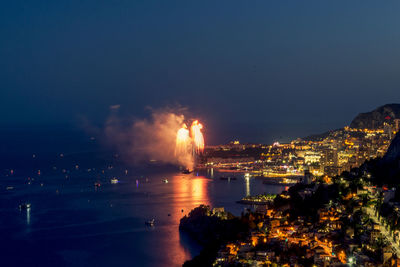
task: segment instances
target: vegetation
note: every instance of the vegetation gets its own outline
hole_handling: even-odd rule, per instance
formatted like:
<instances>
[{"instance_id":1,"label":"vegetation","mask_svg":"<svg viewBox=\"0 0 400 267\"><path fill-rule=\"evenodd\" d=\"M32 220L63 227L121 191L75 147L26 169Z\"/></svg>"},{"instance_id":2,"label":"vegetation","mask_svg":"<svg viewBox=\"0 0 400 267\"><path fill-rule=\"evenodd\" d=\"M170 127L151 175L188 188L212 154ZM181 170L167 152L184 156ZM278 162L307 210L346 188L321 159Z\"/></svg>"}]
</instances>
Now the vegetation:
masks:
<instances>
[{"instance_id":1,"label":"vegetation","mask_svg":"<svg viewBox=\"0 0 400 267\"><path fill-rule=\"evenodd\" d=\"M181 219L179 227L180 231L184 231L204 246L204 247L200 254L189 261L185 262L183 266L187 267L190 266L211 266L221 245L231 241L238 240L245 238L254 220L248 216L243 216L240 218L236 217L231 214L228 214L228 219L222 219L217 216L212 216L210 207L205 205L201 205L194 209L186 216Z\"/></svg>"}]
</instances>

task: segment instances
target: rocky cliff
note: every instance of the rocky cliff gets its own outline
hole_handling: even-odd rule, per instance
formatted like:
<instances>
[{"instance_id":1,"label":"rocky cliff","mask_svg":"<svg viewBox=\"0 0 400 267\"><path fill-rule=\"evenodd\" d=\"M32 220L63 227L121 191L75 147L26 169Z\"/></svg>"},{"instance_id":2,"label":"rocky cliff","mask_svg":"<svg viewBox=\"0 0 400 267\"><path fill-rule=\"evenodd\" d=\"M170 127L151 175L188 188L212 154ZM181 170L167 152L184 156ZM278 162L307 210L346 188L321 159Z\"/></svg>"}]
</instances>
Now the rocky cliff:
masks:
<instances>
[{"instance_id":1,"label":"rocky cliff","mask_svg":"<svg viewBox=\"0 0 400 267\"><path fill-rule=\"evenodd\" d=\"M379 107L371 112L361 113L356 116L353 120L350 125L351 128L360 128L375 129L381 127L385 121L388 122L393 122L394 119L400 119L400 104L386 104L386 105Z\"/></svg>"},{"instance_id":2,"label":"rocky cliff","mask_svg":"<svg viewBox=\"0 0 400 267\"><path fill-rule=\"evenodd\" d=\"M383 158L384 161L387 162L399 161L400 159L400 132L398 132L392 141L384 157Z\"/></svg>"},{"instance_id":3,"label":"rocky cliff","mask_svg":"<svg viewBox=\"0 0 400 267\"><path fill-rule=\"evenodd\" d=\"M384 157L382 158L378 158L365 162L361 167L362 170L366 170L371 173L373 178L378 185L387 184L385 185L395 186L399 185L400 181L400 132L398 132L395 137L392 141Z\"/></svg>"}]
</instances>

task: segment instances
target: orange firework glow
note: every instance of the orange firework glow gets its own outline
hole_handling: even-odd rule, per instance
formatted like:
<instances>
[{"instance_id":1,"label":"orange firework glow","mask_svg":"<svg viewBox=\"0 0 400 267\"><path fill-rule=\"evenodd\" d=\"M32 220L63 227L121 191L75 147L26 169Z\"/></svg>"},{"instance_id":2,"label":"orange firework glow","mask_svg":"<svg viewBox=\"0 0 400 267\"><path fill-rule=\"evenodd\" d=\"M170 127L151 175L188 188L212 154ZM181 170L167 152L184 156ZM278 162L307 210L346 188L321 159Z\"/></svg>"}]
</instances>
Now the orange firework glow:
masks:
<instances>
[{"instance_id":1,"label":"orange firework glow","mask_svg":"<svg viewBox=\"0 0 400 267\"><path fill-rule=\"evenodd\" d=\"M196 120L192 122L191 129L191 135L193 140L194 146L194 152L197 154L203 152L204 148L204 138L202 133L201 130L204 127Z\"/></svg>"},{"instance_id":2,"label":"orange firework glow","mask_svg":"<svg viewBox=\"0 0 400 267\"><path fill-rule=\"evenodd\" d=\"M176 144L176 154L178 155L182 155L188 152L190 144L189 130L187 128L186 124L183 124L182 128L179 129L177 133Z\"/></svg>"},{"instance_id":3,"label":"orange firework glow","mask_svg":"<svg viewBox=\"0 0 400 267\"><path fill-rule=\"evenodd\" d=\"M201 131L203 126L196 120L192 124L189 130L186 124L183 124L181 128L177 131L176 138L175 159L181 164L188 170L192 170L195 164L196 158L203 152L204 148L204 139L203 135Z\"/></svg>"}]
</instances>

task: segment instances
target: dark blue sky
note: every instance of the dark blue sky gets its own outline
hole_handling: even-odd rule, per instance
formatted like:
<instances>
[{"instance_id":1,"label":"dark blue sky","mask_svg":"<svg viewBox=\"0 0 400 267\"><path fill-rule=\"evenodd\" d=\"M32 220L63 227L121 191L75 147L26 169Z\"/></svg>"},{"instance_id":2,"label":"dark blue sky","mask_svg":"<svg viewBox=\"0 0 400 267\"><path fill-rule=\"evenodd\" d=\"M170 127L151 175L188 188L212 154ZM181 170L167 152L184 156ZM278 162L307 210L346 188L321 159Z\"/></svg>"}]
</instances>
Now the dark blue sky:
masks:
<instances>
[{"instance_id":1,"label":"dark blue sky","mask_svg":"<svg viewBox=\"0 0 400 267\"><path fill-rule=\"evenodd\" d=\"M30 124L75 123L81 115L95 122L103 122L109 111L109 105L120 104L122 113L139 117L144 115L146 106L158 107L179 105L188 107L192 113L197 115L218 133L227 132L249 139L265 135L273 127L304 134L345 126L357 113L370 110L385 103L400 102L400 1L233 1L153 1L149 0L139 1L36 1L3 1L0 5L0 124ZM233 125L243 126L235 134ZM254 131L238 133L252 127Z\"/></svg>"}]
</instances>

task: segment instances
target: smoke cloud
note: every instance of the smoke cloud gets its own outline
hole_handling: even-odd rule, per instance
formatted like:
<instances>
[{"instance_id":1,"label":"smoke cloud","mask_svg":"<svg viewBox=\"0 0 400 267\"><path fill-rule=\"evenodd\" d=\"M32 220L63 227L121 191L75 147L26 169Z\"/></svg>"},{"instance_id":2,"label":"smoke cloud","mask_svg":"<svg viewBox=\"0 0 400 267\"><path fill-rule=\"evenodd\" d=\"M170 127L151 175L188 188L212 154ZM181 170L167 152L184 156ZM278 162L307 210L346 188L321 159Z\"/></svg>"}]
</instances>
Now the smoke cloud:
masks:
<instances>
[{"instance_id":1,"label":"smoke cloud","mask_svg":"<svg viewBox=\"0 0 400 267\"><path fill-rule=\"evenodd\" d=\"M128 158L129 161L136 163L153 160L164 163L168 163L183 166L189 169L193 169L194 164L194 160L191 153L176 153L176 144L177 132L181 127L185 119L184 115L167 109L157 110L150 109L151 113L150 117L146 119L136 120L127 124L116 115L119 107L112 106L111 110L112 114L108 119L105 126L105 136L108 142L117 147L120 152L124 154L124 158Z\"/></svg>"}]
</instances>

